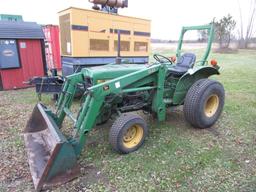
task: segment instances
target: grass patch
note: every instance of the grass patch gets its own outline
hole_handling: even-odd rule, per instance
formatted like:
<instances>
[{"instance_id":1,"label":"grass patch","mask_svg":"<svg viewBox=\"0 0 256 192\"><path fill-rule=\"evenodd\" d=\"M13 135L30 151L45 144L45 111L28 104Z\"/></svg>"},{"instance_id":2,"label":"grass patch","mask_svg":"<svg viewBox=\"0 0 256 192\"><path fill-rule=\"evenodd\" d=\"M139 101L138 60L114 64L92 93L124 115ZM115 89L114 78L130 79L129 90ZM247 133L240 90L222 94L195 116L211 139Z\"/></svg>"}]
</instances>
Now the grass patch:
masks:
<instances>
[{"instance_id":1,"label":"grass patch","mask_svg":"<svg viewBox=\"0 0 256 192\"><path fill-rule=\"evenodd\" d=\"M221 75L212 77L223 83L226 93L225 105L223 113L220 119L212 128L205 130L194 129L185 122L181 108L168 113L166 122L158 123L149 118L150 130L144 146L134 153L127 155L121 155L114 152L108 142L108 132L111 122L90 132L89 141L78 161L83 169L81 176L75 180L55 189L54 191L256 191L256 162L255 158L256 150L256 64L256 51L241 50L236 54L224 54L213 53L208 57L217 59L221 68ZM0 92L0 140L0 148L3 155L0 180L0 191L33 191L33 188L29 171L26 161L22 131L37 100L34 90L32 88L21 90ZM54 103L49 96L43 96L43 103L52 107ZM169 56L174 55L174 50L159 50L155 52ZM80 101L76 101L72 110L77 111ZM202 50L196 50L198 60L202 54Z\"/></svg>"}]
</instances>

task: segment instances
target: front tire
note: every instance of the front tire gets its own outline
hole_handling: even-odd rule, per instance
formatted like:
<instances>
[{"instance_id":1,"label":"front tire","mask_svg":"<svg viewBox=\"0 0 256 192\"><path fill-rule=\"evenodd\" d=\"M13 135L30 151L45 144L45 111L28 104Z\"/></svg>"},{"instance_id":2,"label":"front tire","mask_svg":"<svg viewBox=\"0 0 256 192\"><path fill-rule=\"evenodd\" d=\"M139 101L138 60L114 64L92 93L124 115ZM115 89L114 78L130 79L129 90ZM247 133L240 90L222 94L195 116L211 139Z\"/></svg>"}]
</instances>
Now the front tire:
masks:
<instances>
[{"instance_id":1,"label":"front tire","mask_svg":"<svg viewBox=\"0 0 256 192\"><path fill-rule=\"evenodd\" d=\"M126 113L128 114L123 114L115 121L110 130L109 137L109 141L113 148L115 150L120 153L124 153L124 154L132 152L137 150L144 142L145 138L148 133L148 128L146 122L140 116L133 114Z\"/></svg>"},{"instance_id":2,"label":"front tire","mask_svg":"<svg viewBox=\"0 0 256 192\"><path fill-rule=\"evenodd\" d=\"M197 81L191 86L191 87L187 93L184 104L184 109L183 107L185 119L192 125L192 126L200 128L207 128L212 126L218 119L223 109L225 96L225 92L223 87L222 84L214 80L206 79L202 79Z\"/></svg>"}]
</instances>

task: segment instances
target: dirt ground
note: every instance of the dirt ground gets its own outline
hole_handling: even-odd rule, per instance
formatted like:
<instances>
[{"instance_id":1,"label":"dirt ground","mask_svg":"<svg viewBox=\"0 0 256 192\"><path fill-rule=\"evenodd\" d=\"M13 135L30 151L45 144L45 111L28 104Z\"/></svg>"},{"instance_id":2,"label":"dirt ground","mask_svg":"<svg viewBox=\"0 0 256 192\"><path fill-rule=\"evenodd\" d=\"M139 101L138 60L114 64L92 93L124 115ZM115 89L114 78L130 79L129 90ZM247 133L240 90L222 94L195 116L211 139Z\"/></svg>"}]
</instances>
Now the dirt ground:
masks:
<instances>
[{"instance_id":1,"label":"dirt ground","mask_svg":"<svg viewBox=\"0 0 256 192\"><path fill-rule=\"evenodd\" d=\"M222 67L220 76L214 77L224 85L226 92L225 108L219 121L211 128L204 130L194 129L184 121L182 108L178 108L168 112L167 122L157 123L147 116L146 119L150 127L149 135L144 145L137 151L128 155L121 155L114 152L111 148L108 141L108 130L112 123L111 119L106 125L96 127L89 137L88 142L78 162L81 167L81 175L76 179L64 185L53 189L53 191L185 191L234 191L255 192L256 186L256 80L256 51L247 51L239 50L238 54L212 54L211 57L217 59ZM33 87L28 89L5 91L0 92L0 150L1 154L0 181L0 191L34 191L27 161L22 132L37 100ZM43 96L42 102L48 106L54 107L54 103L49 96ZM175 51L166 49L157 52L170 56ZM74 109L78 109L79 101L75 101Z\"/></svg>"}]
</instances>

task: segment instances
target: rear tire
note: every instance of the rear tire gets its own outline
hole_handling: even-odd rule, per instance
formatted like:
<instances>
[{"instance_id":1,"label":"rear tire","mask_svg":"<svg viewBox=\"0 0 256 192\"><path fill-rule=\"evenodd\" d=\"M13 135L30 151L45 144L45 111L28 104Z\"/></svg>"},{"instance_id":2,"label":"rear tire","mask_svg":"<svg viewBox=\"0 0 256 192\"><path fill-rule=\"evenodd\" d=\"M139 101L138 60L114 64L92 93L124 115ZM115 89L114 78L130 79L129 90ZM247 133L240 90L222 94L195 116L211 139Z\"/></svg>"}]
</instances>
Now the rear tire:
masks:
<instances>
[{"instance_id":1,"label":"rear tire","mask_svg":"<svg viewBox=\"0 0 256 192\"><path fill-rule=\"evenodd\" d=\"M202 79L197 81L192 85L187 93L184 104L184 108L183 108L185 119L193 126L199 128L207 128L213 125L218 119L223 109L225 96L225 92L223 87L222 84L216 81L208 79Z\"/></svg>"},{"instance_id":2,"label":"rear tire","mask_svg":"<svg viewBox=\"0 0 256 192\"><path fill-rule=\"evenodd\" d=\"M143 118L142 118L138 115L132 114L126 113L128 114L123 114L118 118L117 119L112 126L109 133L109 141L113 148L115 150L120 153L125 153L123 154L129 153L135 151L142 145L143 145L145 138L148 133L148 128L146 123Z\"/></svg>"}]
</instances>

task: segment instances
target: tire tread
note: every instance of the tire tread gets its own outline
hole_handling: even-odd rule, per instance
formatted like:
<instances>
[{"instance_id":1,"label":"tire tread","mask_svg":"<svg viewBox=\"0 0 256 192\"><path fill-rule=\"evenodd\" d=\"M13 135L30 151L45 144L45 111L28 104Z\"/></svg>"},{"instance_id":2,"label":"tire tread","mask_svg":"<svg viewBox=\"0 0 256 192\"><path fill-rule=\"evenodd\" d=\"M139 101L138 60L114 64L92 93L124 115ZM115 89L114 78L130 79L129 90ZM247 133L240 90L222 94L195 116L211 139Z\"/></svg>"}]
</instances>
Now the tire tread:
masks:
<instances>
[{"instance_id":1,"label":"tire tread","mask_svg":"<svg viewBox=\"0 0 256 192\"><path fill-rule=\"evenodd\" d=\"M109 141L114 150L115 150L120 153L126 153L119 148L118 143L119 135L121 131L127 122L131 120L138 119L143 120L143 124L144 122L146 126L146 124L142 118L138 115L130 113L127 113L123 114L118 118L116 120L113 124L110 130L109 135ZM146 133L144 134L147 134L147 130Z\"/></svg>"},{"instance_id":2,"label":"tire tread","mask_svg":"<svg viewBox=\"0 0 256 192\"><path fill-rule=\"evenodd\" d=\"M192 126L201 128L205 128L204 125L202 125L198 119L199 117L198 113L196 111L197 108L201 98L205 91L208 87L213 85L214 84L218 84L222 86L219 82L214 80L208 79L201 79L197 81L190 87L190 88L185 98L184 107L183 109L185 118Z\"/></svg>"}]
</instances>

